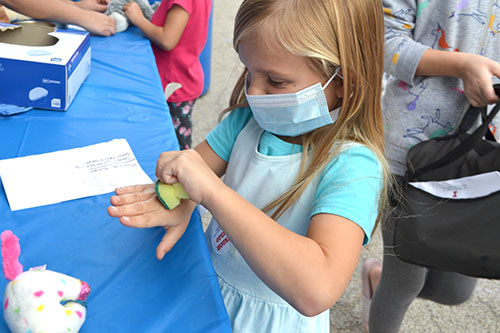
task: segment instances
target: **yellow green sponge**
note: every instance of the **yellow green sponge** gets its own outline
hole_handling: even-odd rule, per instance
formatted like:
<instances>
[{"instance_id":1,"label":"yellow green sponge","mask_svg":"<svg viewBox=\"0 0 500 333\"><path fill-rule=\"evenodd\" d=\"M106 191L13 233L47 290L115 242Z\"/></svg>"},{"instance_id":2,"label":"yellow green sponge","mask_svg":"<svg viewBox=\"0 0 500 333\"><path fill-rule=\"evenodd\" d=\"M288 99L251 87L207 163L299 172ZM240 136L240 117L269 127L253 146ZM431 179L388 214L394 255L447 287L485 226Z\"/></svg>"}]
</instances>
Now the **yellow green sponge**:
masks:
<instances>
[{"instance_id":1,"label":"yellow green sponge","mask_svg":"<svg viewBox=\"0 0 500 333\"><path fill-rule=\"evenodd\" d=\"M163 183L157 180L155 184L155 190L158 198L163 205L167 209L173 209L180 204L180 200L189 198L188 194L180 183L168 184Z\"/></svg>"}]
</instances>

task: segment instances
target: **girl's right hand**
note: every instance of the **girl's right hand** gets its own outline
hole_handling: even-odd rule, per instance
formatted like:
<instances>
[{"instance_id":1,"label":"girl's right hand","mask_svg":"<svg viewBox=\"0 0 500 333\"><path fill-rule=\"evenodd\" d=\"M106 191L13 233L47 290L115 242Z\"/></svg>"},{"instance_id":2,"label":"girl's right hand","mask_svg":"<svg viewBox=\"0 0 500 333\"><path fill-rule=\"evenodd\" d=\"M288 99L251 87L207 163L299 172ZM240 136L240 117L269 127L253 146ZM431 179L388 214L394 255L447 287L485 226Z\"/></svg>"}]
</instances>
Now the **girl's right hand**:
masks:
<instances>
[{"instance_id":1,"label":"girl's right hand","mask_svg":"<svg viewBox=\"0 0 500 333\"><path fill-rule=\"evenodd\" d=\"M480 107L498 102L499 99L494 90L492 78L494 76L500 78L500 64L495 61L480 55L463 53L462 68L459 75L463 81L465 94L471 105L475 107Z\"/></svg>"},{"instance_id":2,"label":"girl's right hand","mask_svg":"<svg viewBox=\"0 0 500 333\"><path fill-rule=\"evenodd\" d=\"M162 226L165 228L166 232L156 251L157 257L160 261L166 253L171 249L184 233L188 225L192 213L196 204L189 200L182 200L180 205L171 210L167 210L158 199L154 187L154 183L149 185L140 185L123 187L115 190L116 195L111 197L110 201L112 206L107 209L109 215L120 219L120 221L124 226L138 228L148 228Z\"/></svg>"},{"instance_id":3,"label":"girl's right hand","mask_svg":"<svg viewBox=\"0 0 500 333\"><path fill-rule=\"evenodd\" d=\"M188 150L163 152L157 162L156 175L163 183L172 184L177 182L181 183L192 201L201 204L210 210L210 199L215 198L224 185L221 180L205 161L198 151L193 148Z\"/></svg>"}]
</instances>

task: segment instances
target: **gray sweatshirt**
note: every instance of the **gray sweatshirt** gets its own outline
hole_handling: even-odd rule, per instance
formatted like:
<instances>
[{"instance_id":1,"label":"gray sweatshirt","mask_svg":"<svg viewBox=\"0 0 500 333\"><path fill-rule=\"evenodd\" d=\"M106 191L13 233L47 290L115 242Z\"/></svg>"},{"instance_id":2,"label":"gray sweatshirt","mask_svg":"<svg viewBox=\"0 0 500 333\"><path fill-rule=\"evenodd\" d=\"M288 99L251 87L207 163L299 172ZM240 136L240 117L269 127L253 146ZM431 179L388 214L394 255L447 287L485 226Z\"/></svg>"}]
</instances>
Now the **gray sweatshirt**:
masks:
<instances>
[{"instance_id":1,"label":"gray sweatshirt","mask_svg":"<svg viewBox=\"0 0 500 333\"><path fill-rule=\"evenodd\" d=\"M463 91L463 84L461 80L453 77L437 77L415 76L417 66L425 50L429 48L441 50L479 54L494 60L500 61L500 0L384 0L385 40L385 72L389 74L385 87L382 100L385 125L386 154L393 172L400 175L404 175L406 168L405 160L408 149L420 142L434 137L448 134L454 131L469 105ZM493 83L499 82L495 77Z\"/></svg>"}]
</instances>

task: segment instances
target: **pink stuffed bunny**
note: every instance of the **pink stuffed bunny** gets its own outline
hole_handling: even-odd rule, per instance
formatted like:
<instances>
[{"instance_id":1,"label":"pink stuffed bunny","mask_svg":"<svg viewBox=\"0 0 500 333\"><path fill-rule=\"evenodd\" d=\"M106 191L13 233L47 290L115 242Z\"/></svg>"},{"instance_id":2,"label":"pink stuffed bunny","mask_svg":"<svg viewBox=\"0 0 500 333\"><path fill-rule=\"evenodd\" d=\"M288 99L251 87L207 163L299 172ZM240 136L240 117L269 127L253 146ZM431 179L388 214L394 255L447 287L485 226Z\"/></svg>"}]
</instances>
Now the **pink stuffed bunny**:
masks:
<instances>
[{"instance_id":1,"label":"pink stuffed bunny","mask_svg":"<svg viewBox=\"0 0 500 333\"><path fill-rule=\"evenodd\" d=\"M45 269L45 266L35 267L23 273L23 267L18 260L20 253L19 239L9 230L5 230L0 236L4 275L10 281L7 285L4 295L4 318L11 331L15 333L20 332L24 333L29 332L78 332L85 320L86 312L86 305L84 301L90 292L90 288L88 284L70 276Z\"/></svg>"}]
</instances>

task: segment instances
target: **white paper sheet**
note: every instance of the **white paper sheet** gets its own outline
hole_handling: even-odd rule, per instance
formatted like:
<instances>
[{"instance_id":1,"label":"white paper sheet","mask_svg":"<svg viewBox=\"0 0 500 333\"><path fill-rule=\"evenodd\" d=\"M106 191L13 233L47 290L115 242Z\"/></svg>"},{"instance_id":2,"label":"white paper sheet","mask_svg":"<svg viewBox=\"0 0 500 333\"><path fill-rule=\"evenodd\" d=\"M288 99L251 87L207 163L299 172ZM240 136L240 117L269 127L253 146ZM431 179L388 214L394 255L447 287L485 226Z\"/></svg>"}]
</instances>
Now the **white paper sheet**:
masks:
<instances>
[{"instance_id":1,"label":"white paper sheet","mask_svg":"<svg viewBox=\"0 0 500 333\"><path fill-rule=\"evenodd\" d=\"M414 182L410 182L409 184L424 191L439 197L453 199L470 199L483 197L500 190L500 172L494 171L467 177L442 181Z\"/></svg>"},{"instance_id":2,"label":"white paper sheet","mask_svg":"<svg viewBox=\"0 0 500 333\"><path fill-rule=\"evenodd\" d=\"M17 158L0 160L0 174L10 207L12 211L51 204L96 195L112 192L118 187L141 184L151 184L152 180L141 168L128 143L125 139L116 139L111 141L79 148Z\"/></svg>"}]
</instances>

